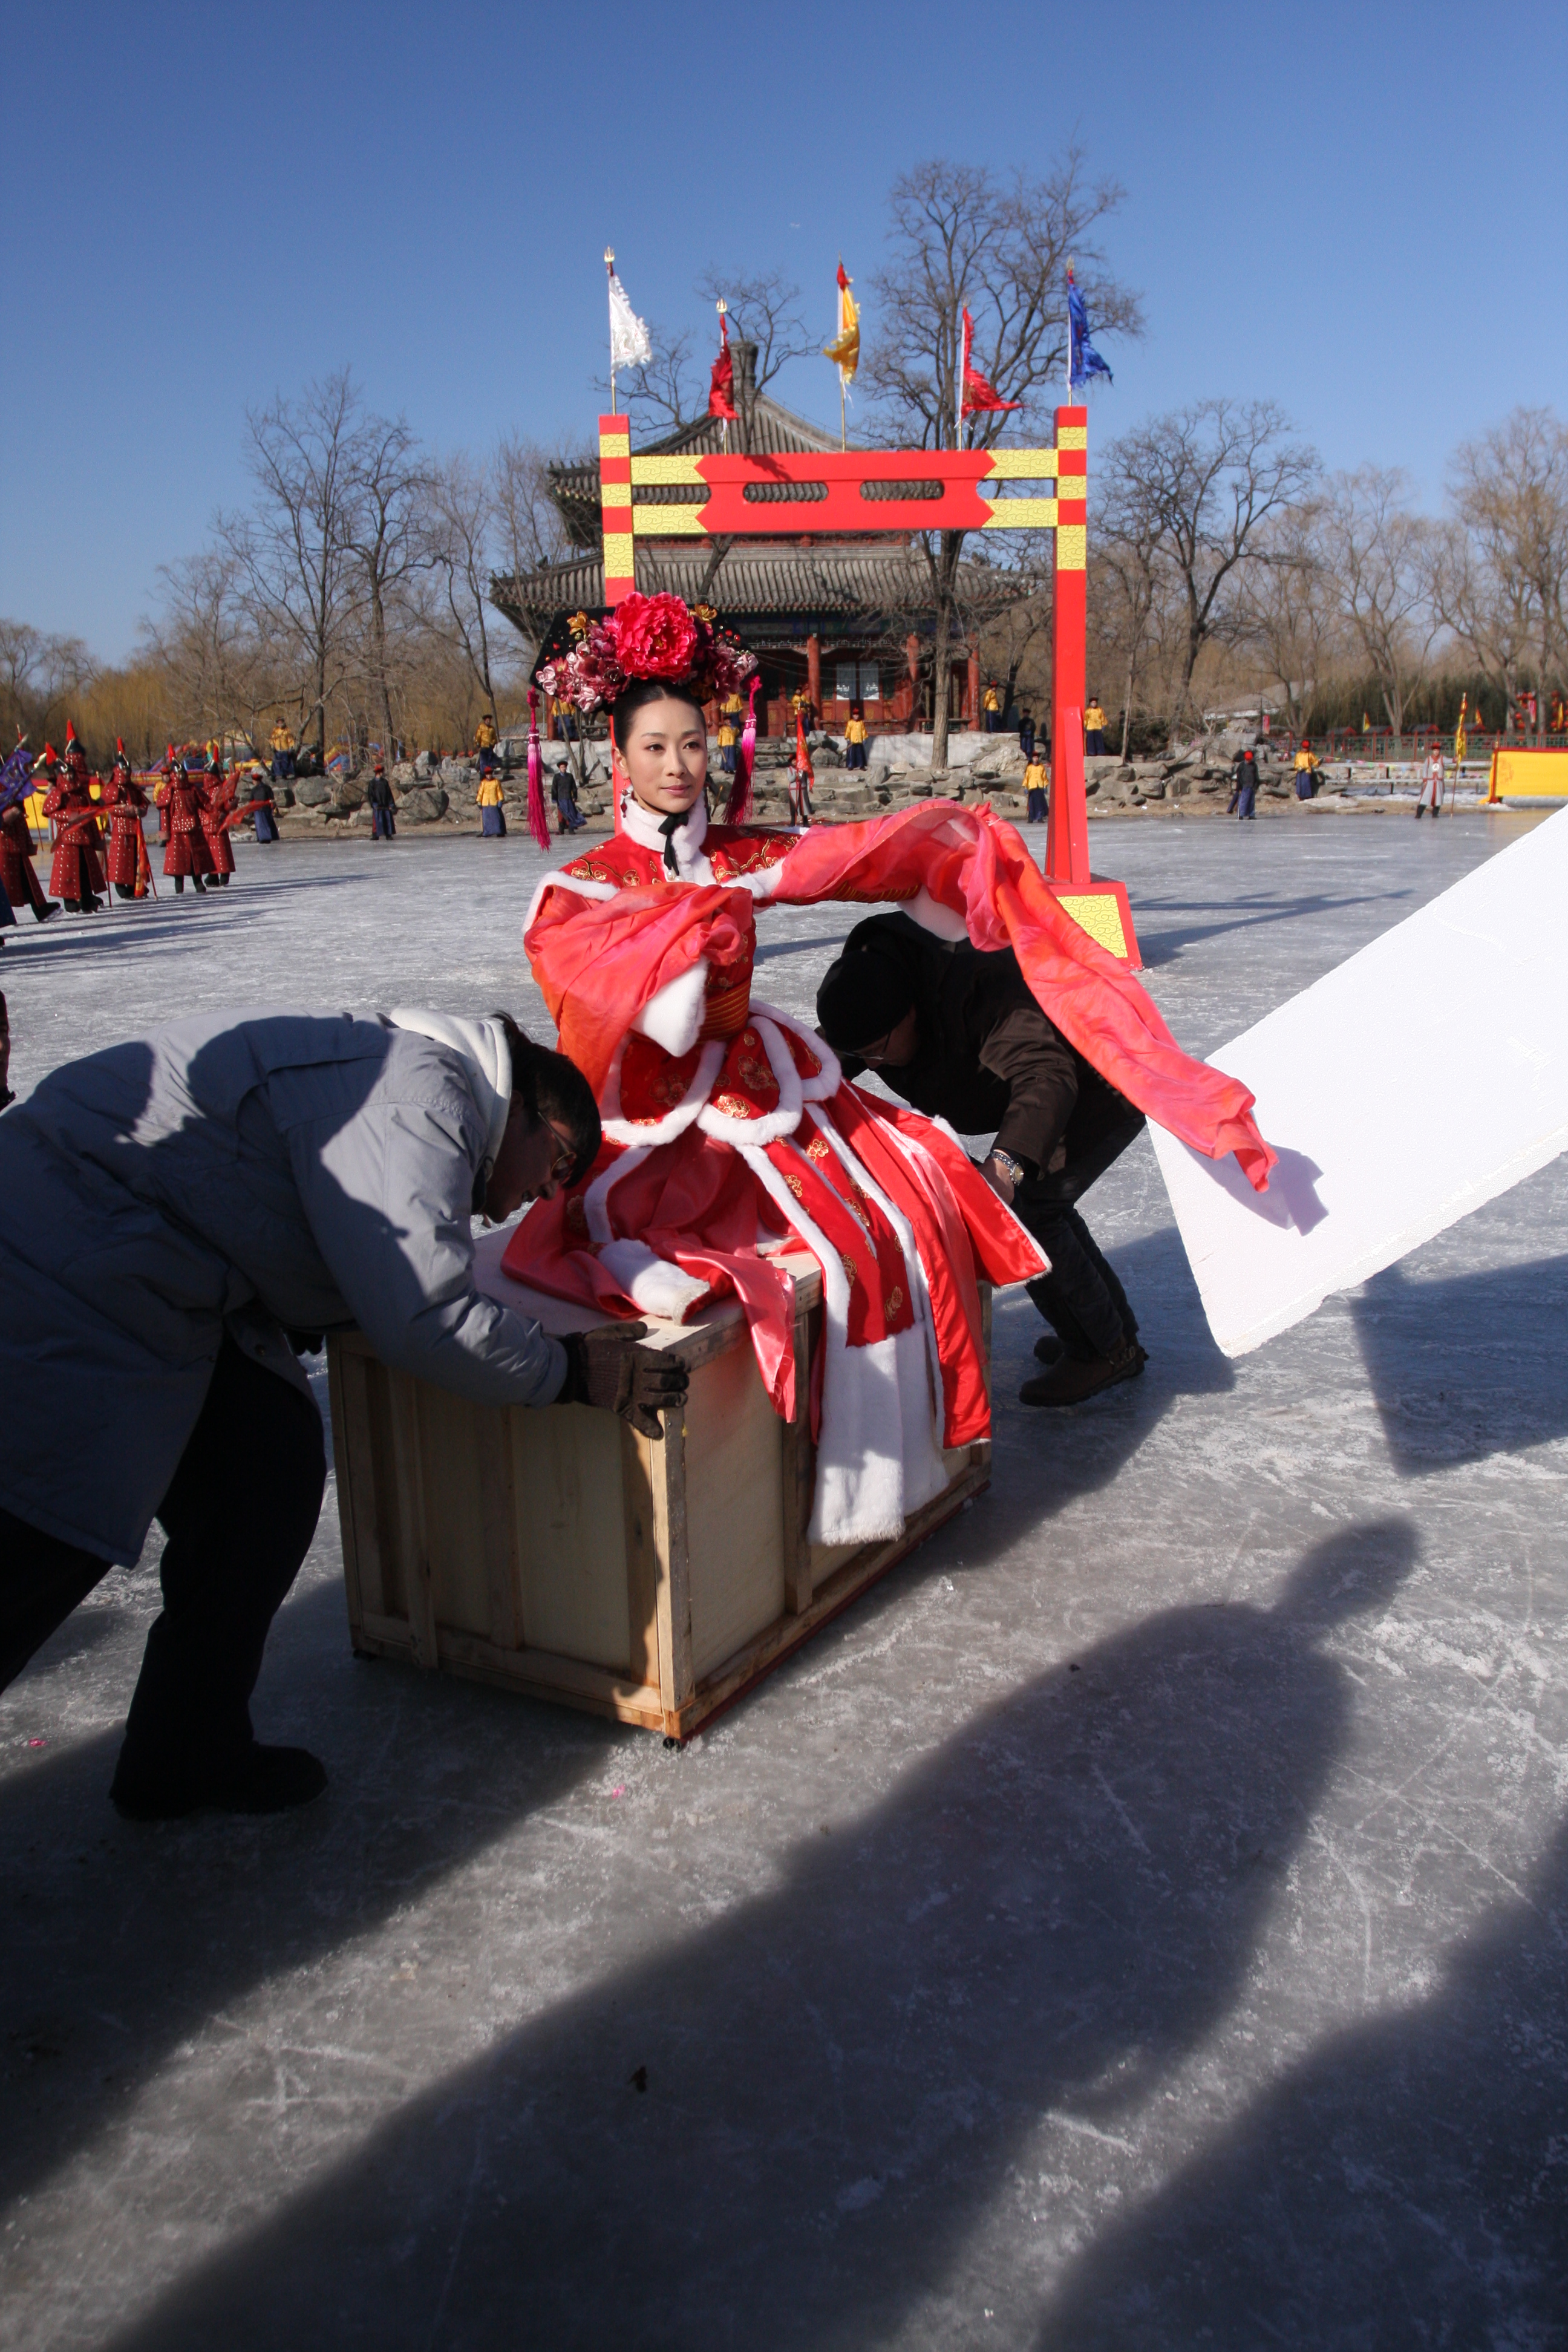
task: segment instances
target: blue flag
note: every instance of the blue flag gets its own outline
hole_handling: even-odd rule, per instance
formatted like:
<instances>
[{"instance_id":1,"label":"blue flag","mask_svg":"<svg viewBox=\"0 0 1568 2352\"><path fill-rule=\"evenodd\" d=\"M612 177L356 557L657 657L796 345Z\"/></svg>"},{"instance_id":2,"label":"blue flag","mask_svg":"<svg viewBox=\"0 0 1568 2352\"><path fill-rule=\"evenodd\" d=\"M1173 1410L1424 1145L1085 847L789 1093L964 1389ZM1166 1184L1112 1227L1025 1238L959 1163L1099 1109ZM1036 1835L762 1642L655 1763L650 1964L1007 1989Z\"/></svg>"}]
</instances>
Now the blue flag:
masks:
<instances>
[{"instance_id":1,"label":"blue flag","mask_svg":"<svg viewBox=\"0 0 1568 2352\"><path fill-rule=\"evenodd\" d=\"M1102 373L1113 384L1112 372L1092 345L1086 303L1069 268L1067 281L1070 344L1069 382L1074 388L1082 385L1092 376Z\"/></svg>"}]
</instances>

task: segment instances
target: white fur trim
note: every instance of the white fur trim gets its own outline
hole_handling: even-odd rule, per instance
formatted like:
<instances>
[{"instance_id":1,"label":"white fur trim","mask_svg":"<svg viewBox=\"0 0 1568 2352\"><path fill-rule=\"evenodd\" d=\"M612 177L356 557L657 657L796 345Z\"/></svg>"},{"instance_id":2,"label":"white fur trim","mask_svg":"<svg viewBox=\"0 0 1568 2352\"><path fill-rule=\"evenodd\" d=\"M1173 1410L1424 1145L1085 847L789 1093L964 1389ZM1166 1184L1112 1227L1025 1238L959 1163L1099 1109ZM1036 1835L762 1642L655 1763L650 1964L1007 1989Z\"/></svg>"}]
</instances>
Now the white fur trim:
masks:
<instances>
[{"instance_id":1,"label":"white fur trim","mask_svg":"<svg viewBox=\"0 0 1568 2352\"><path fill-rule=\"evenodd\" d=\"M679 1325L692 1307L708 1295L710 1286L657 1255L641 1241L627 1239L603 1245L598 1255L641 1312Z\"/></svg>"},{"instance_id":2,"label":"white fur trim","mask_svg":"<svg viewBox=\"0 0 1568 2352\"><path fill-rule=\"evenodd\" d=\"M525 936L536 919L546 892L552 887L563 887L592 899L607 900L618 895L618 886L571 876L563 871L548 873L537 887L532 896L523 927Z\"/></svg>"},{"instance_id":3,"label":"white fur trim","mask_svg":"<svg viewBox=\"0 0 1568 2352\"><path fill-rule=\"evenodd\" d=\"M760 1148L793 1134L799 1122L803 1105L802 1083L775 1023L752 1012L751 1023L763 1045L780 1091L780 1105L773 1113L748 1118L734 1118L710 1101L698 1115L698 1124L708 1136L734 1146Z\"/></svg>"},{"instance_id":4,"label":"white fur trim","mask_svg":"<svg viewBox=\"0 0 1568 2352\"><path fill-rule=\"evenodd\" d=\"M920 1476L929 1480L931 1457L934 1454L941 1474L936 1486L906 1502L906 1511L918 1507L946 1482L940 1457L940 1442L946 1413L940 1355L928 1277L909 1221L877 1182L821 1107L812 1105L809 1115L851 1179L884 1214L899 1240L914 1313L913 1335L919 1335L919 1349L910 1350L910 1364L901 1364L900 1393L904 1402L905 1465L921 1468ZM922 1363L925 1369L917 1383L910 1366ZM924 1405L915 1410L921 1395Z\"/></svg>"},{"instance_id":5,"label":"white fur trim","mask_svg":"<svg viewBox=\"0 0 1568 2352\"><path fill-rule=\"evenodd\" d=\"M700 797L671 837L677 862L677 877L662 874L664 880L706 883L712 881L712 865L701 847L709 826L705 800ZM662 866L666 839L659 828L662 821L640 803L628 785L624 793L621 807L623 833L658 856Z\"/></svg>"},{"instance_id":6,"label":"white fur trim","mask_svg":"<svg viewBox=\"0 0 1568 2352\"><path fill-rule=\"evenodd\" d=\"M709 1099L725 1056L723 1041L710 1041L703 1048L686 1096L663 1118L653 1124L631 1120L621 1115L619 1080L624 1043L617 1050L601 1107L602 1130L605 1139L615 1144L650 1149L674 1140L692 1124Z\"/></svg>"},{"instance_id":7,"label":"white fur trim","mask_svg":"<svg viewBox=\"0 0 1568 2352\"><path fill-rule=\"evenodd\" d=\"M963 1222L963 1213L940 1160L923 1145L887 1121L885 1129L889 1139L921 1172L929 1190L935 1184L952 1201L954 1213ZM999 1194L994 1197L1038 1257L1040 1273L1049 1273L1052 1265L1038 1241ZM961 1139L944 1118L932 1118L930 1122L940 1129L962 1152L963 1147ZM995 1288L1016 1286L998 1284Z\"/></svg>"},{"instance_id":8,"label":"white fur trim","mask_svg":"<svg viewBox=\"0 0 1568 2352\"><path fill-rule=\"evenodd\" d=\"M506 1034L499 1021L443 1014L410 1008L395 1008L385 1016L392 1026L421 1035L456 1053L461 1059L488 1130L484 1173L492 1168L504 1137L510 1106L511 1058Z\"/></svg>"},{"instance_id":9,"label":"white fur trim","mask_svg":"<svg viewBox=\"0 0 1568 2352\"><path fill-rule=\"evenodd\" d=\"M822 1064L821 1074L816 1078L798 1077L803 1100L807 1103L831 1098L842 1083L842 1067L833 1049L797 1018L771 1004L752 999L751 1010L753 1018L760 1015L799 1038Z\"/></svg>"},{"instance_id":10,"label":"white fur trim","mask_svg":"<svg viewBox=\"0 0 1568 2352\"><path fill-rule=\"evenodd\" d=\"M617 1182L645 1161L651 1147L643 1146L626 1150L595 1181L583 1196L590 1240L602 1246L614 1239L607 1209L608 1195Z\"/></svg>"},{"instance_id":11,"label":"white fur trim","mask_svg":"<svg viewBox=\"0 0 1568 2352\"><path fill-rule=\"evenodd\" d=\"M685 973L666 983L646 1003L631 1024L635 1031L647 1036L677 1059L687 1054L696 1043L701 1027L710 966L707 959L698 958Z\"/></svg>"}]
</instances>

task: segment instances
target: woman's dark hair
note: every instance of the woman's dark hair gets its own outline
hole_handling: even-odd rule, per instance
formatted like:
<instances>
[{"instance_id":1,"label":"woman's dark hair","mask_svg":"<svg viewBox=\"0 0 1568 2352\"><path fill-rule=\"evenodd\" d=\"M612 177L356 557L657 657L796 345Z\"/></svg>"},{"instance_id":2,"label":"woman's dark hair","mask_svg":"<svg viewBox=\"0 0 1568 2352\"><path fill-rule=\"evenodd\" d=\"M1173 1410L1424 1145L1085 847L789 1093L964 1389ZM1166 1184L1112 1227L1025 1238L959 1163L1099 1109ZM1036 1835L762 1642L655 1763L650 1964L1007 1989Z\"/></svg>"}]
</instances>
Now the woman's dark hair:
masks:
<instances>
[{"instance_id":1,"label":"woman's dark hair","mask_svg":"<svg viewBox=\"0 0 1568 2352\"><path fill-rule=\"evenodd\" d=\"M546 1118L565 1131L571 1140L574 1159L570 1181L576 1182L589 1171L598 1154L602 1139L600 1116L587 1080L578 1066L563 1055L541 1045L529 1037L510 1015L500 1011L490 1016L500 1023L506 1036L511 1057L511 1093L534 1120Z\"/></svg>"},{"instance_id":2,"label":"woman's dark hair","mask_svg":"<svg viewBox=\"0 0 1568 2352\"><path fill-rule=\"evenodd\" d=\"M671 699L688 706L696 713L700 723L706 733L706 719L704 701L695 688L686 683L649 678L633 680L616 699L613 707L613 718L616 741L623 749L631 722L637 711L647 705L661 699Z\"/></svg>"}]
</instances>

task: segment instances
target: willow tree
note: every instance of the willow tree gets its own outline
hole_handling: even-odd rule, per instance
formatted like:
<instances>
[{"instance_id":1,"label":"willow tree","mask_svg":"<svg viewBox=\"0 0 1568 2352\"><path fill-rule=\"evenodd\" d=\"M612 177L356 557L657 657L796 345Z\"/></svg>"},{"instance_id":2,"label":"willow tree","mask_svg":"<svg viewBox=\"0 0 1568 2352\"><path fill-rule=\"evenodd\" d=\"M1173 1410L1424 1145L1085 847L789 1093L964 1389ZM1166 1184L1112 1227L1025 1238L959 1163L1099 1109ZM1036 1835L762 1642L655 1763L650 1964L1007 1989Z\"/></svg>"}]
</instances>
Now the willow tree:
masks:
<instances>
[{"instance_id":1,"label":"willow tree","mask_svg":"<svg viewBox=\"0 0 1568 2352\"><path fill-rule=\"evenodd\" d=\"M984 167L932 160L900 174L890 191L888 259L874 278L873 338L865 373L879 438L886 446L950 450L996 446L1005 431L1016 446L1048 439L1051 409L1065 397L1068 341L1065 269L1071 259L1098 331L1134 335L1142 330L1138 299L1111 276L1097 234L1121 203L1122 192L1112 181L1089 181L1082 153L1074 148L1041 180L998 178ZM966 531L937 529L917 535L927 566L934 625L932 765L946 762L950 682L955 642L962 634L961 564ZM974 318L973 365L1011 409L958 415L964 309ZM1013 560L994 546L992 560Z\"/></svg>"}]
</instances>

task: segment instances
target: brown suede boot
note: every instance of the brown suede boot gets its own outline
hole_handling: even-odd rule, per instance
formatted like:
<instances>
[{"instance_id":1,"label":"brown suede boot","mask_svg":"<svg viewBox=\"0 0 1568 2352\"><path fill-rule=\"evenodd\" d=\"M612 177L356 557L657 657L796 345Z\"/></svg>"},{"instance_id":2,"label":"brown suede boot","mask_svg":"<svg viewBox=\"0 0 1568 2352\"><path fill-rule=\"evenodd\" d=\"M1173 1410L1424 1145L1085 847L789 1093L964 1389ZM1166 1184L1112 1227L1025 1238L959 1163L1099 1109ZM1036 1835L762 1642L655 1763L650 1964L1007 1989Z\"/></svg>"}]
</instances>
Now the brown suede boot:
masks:
<instances>
[{"instance_id":1,"label":"brown suede boot","mask_svg":"<svg viewBox=\"0 0 1568 2352\"><path fill-rule=\"evenodd\" d=\"M1146 1351L1134 1341L1126 1341L1110 1357L1083 1360L1065 1356L1048 1371L1026 1382L1019 1392L1019 1401L1029 1406L1062 1406L1079 1403L1107 1387L1139 1376L1147 1361Z\"/></svg>"}]
</instances>

